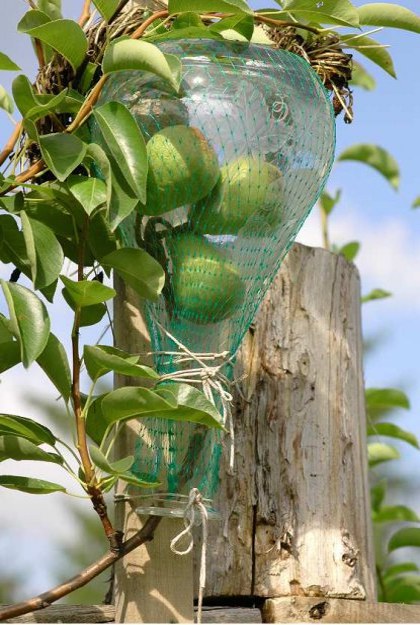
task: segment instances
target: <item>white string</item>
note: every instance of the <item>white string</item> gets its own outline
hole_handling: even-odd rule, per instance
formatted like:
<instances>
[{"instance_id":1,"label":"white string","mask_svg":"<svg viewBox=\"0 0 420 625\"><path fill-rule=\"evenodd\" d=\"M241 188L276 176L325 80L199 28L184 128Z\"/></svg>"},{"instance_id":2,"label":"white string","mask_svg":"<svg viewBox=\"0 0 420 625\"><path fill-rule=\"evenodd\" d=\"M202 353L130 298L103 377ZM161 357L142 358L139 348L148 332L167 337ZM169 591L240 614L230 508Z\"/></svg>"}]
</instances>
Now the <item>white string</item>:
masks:
<instances>
[{"instance_id":1,"label":"white string","mask_svg":"<svg viewBox=\"0 0 420 625\"><path fill-rule=\"evenodd\" d=\"M208 535L208 515L207 510L203 503L203 499L200 491L196 488L192 488L189 495L189 500L184 512L184 529L176 536L171 540L170 547L172 552L178 555L186 555L192 551L194 544L193 536L191 531L195 523L196 517L196 511L198 511L201 517L202 527L202 544L200 562L199 587L198 604L197 623L202 623L202 612L203 596L206 583L206 562ZM185 536L189 536L189 545L183 550L177 548L176 546Z\"/></svg>"},{"instance_id":2,"label":"white string","mask_svg":"<svg viewBox=\"0 0 420 625\"><path fill-rule=\"evenodd\" d=\"M181 352L170 352L160 351L155 354L175 356L174 363L189 362L196 362L200 367L181 370L162 375L159 381L180 381L192 384L199 384L202 388L204 394L217 410L215 395L219 397L222 405L222 422L228 431L230 440L229 467L231 473L234 467L234 431L231 404L234 396L226 389L239 381L231 382L227 376L222 372L223 367L232 362L233 358L228 351L217 353L195 353L190 350L175 337L154 318L154 321L164 334L176 344ZM221 360L220 364L210 366L206 361Z\"/></svg>"}]
</instances>

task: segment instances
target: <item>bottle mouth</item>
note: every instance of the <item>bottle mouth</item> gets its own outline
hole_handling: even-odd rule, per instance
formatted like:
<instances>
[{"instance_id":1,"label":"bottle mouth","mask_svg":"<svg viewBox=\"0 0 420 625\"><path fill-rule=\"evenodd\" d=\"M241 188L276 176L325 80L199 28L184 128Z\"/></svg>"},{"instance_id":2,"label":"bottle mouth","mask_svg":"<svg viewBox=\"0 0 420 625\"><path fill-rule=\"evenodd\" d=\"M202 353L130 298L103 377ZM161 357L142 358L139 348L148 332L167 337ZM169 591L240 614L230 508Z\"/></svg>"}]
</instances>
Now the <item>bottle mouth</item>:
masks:
<instances>
[{"instance_id":1,"label":"bottle mouth","mask_svg":"<svg viewBox=\"0 0 420 625\"><path fill-rule=\"evenodd\" d=\"M186 508L189 501L189 495L166 493L155 493L135 496L136 505L135 512L140 516L147 515L177 518L184 518ZM213 506L213 501L210 499L203 498L202 502L207 510L208 520L221 522L222 518L220 514ZM199 515L196 515L198 526L201 522Z\"/></svg>"}]
</instances>

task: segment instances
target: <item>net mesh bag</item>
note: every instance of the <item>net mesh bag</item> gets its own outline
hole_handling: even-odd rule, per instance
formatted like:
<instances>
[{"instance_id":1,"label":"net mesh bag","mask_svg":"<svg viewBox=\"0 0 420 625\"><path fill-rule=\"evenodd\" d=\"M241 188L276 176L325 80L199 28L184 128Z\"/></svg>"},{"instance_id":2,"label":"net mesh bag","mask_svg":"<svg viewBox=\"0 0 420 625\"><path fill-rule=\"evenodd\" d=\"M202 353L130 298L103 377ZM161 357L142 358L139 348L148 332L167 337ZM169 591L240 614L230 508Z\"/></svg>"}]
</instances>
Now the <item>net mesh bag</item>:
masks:
<instances>
[{"instance_id":1,"label":"net mesh bag","mask_svg":"<svg viewBox=\"0 0 420 625\"><path fill-rule=\"evenodd\" d=\"M289 52L264 46L208 40L169 41L158 45L163 52L177 55L182 60L182 83L177 94L163 80L147 72L123 72L110 77L103 91L100 102L119 101L127 106L136 119L146 139L149 164L146 202L119 226L126 246L142 246L165 268L166 284L158 303L146 303L146 314L157 371L169 380L180 380L201 388L203 379L208 379L207 394L223 413L227 386L232 377L234 355L284 257L325 184L333 159L335 140L334 116L328 95L317 76L305 60ZM191 487L197 487L210 501L217 487L220 455L229 436L193 423L148 418L140 421L133 471L140 477L160 481L161 487L144 501L144 510L176 513ZM217 369L217 376L210 378L209 367Z\"/></svg>"}]
</instances>

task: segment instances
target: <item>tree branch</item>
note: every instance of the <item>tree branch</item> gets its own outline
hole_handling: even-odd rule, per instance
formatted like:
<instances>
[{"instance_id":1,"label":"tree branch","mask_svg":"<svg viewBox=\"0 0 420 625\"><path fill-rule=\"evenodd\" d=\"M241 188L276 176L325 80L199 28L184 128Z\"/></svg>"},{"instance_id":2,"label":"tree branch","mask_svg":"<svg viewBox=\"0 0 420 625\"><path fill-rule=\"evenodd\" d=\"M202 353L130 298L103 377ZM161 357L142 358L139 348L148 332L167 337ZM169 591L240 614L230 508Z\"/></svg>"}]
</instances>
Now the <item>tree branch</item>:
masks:
<instances>
[{"instance_id":1,"label":"tree branch","mask_svg":"<svg viewBox=\"0 0 420 625\"><path fill-rule=\"evenodd\" d=\"M91 0L85 0L84 3L82 12L78 21L78 24L83 28L90 18L91 16L90 8L91 4Z\"/></svg>"},{"instance_id":2,"label":"tree branch","mask_svg":"<svg viewBox=\"0 0 420 625\"><path fill-rule=\"evenodd\" d=\"M155 530L161 521L161 517L149 517L143 528L139 530L136 534L122 544L118 553L110 551L78 574L61 584L41 594L26 601L0 609L0 621L12 618L45 608L79 588L85 585L117 561L141 545L153 539Z\"/></svg>"},{"instance_id":3,"label":"tree branch","mask_svg":"<svg viewBox=\"0 0 420 625\"><path fill-rule=\"evenodd\" d=\"M23 128L22 122L16 123L16 125L9 139L3 149L0 153L0 166L3 165L6 160L14 150L15 146L19 139L21 135Z\"/></svg>"}]
</instances>

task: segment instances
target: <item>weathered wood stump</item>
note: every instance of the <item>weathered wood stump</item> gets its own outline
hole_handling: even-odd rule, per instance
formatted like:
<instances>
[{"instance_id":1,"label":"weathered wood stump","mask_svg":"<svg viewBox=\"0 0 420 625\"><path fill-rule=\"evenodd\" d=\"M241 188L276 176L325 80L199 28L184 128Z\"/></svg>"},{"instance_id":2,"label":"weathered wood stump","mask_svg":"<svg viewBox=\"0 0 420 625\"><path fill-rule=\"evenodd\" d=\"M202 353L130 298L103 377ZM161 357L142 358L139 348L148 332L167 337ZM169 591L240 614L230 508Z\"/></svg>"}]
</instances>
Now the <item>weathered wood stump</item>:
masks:
<instances>
[{"instance_id":1,"label":"weathered wood stump","mask_svg":"<svg viewBox=\"0 0 420 625\"><path fill-rule=\"evenodd\" d=\"M223 523L211 523L210 530L206 597L258 596L262 597L319 596L375 601L375 572L367 478L366 430L363 383L359 277L356 268L343 259L324 250L295 245L287 257L243 343L236 369L244 399L237 395L235 409L235 469L233 477L227 473L227 449L220 473L221 481L214 505L221 512Z\"/></svg>"}]
</instances>

